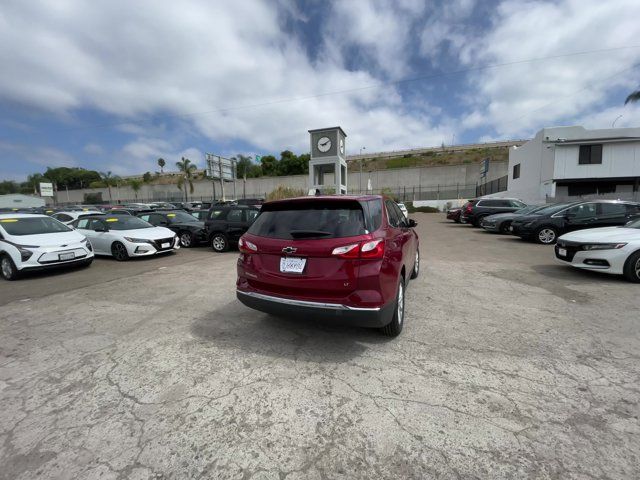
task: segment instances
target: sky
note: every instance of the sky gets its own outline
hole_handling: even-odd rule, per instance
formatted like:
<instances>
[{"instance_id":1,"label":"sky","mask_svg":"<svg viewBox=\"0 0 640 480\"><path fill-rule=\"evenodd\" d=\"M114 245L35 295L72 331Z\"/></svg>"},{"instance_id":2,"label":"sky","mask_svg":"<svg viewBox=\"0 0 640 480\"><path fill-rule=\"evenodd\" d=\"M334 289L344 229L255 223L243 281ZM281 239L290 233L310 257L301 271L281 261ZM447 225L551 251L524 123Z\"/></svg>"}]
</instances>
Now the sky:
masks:
<instances>
[{"instance_id":1,"label":"sky","mask_svg":"<svg viewBox=\"0 0 640 480\"><path fill-rule=\"evenodd\" d=\"M420 1L416 0L218 0L160 2L149 0L59 0L43 1L3 0L0 20L0 179L24 180L29 173L42 172L49 166L76 166L123 175L158 171L157 158L164 157L170 170L183 155L203 168L205 151L225 156L277 154L286 148L300 154L309 151L308 129L340 125L347 134L347 154L455 144L530 138L542 127L580 124L588 128L640 127L640 104L623 105L626 96L640 85L640 0L507 0L503 1L471 0Z\"/></svg>"}]
</instances>

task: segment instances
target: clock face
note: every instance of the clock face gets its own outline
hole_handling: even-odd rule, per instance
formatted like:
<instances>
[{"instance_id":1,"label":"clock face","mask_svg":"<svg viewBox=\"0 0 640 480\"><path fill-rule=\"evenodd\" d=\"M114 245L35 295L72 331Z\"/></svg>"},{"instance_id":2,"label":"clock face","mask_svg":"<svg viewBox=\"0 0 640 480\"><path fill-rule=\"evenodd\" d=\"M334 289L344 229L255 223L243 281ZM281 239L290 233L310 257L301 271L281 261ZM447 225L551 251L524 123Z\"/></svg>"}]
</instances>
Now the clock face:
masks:
<instances>
[{"instance_id":1,"label":"clock face","mask_svg":"<svg viewBox=\"0 0 640 480\"><path fill-rule=\"evenodd\" d=\"M324 153L330 150L332 143L331 144L331 139L325 136L324 136L319 139L317 143L317 147L320 152Z\"/></svg>"},{"instance_id":2,"label":"clock face","mask_svg":"<svg viewBox=\"0 0 640 480\"><path fill-rule=\"evenodd\" d=\"M343 154L344 154L344 140L341 138L339 142L340 153Z\"/></svg>"}]
</instances>

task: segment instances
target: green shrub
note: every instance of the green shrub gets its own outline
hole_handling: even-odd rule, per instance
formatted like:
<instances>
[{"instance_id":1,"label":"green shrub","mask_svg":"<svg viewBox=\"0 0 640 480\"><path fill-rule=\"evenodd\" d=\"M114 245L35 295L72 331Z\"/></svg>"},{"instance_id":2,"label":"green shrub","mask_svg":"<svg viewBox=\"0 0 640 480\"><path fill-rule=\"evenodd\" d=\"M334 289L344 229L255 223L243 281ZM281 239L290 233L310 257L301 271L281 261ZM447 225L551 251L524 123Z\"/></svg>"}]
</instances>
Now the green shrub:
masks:
<instances>
[{"instance_id":1,"label":"green shrub","mask_svg":"<svg viewBox=\"0 0 640 480\"><path fill-rule=\"evenodd\" d=\"M409 213L414 213L418 212L425 213L438 213L439 211L437 208L433 207L425 206L419 207L415 207L412 202L404 202L405 206L406 206Z\"/></svg>"},{"instance_id":2,"label":"green shrub","mask_svg":"<svg viewBox=\"0 0 640 480\"><path fill-rule=\"evenodd\" d=\"M267 195L267 200L276 200L288 198L298 197L304 195L304 191L302 189L294 188L282 185L280 185Z\"/></svg>"}]
</instances>

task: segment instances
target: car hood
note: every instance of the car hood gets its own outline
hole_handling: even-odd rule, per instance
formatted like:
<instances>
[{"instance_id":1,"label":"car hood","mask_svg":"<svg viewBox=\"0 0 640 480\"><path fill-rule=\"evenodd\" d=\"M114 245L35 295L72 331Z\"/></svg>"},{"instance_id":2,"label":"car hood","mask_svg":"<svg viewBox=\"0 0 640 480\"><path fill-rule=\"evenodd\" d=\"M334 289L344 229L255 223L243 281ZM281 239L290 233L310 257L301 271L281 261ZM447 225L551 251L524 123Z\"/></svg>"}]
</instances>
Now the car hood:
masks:
<instances>
[{"instance_id":1,"label":"car hood","mask_svg":"<svg viewBox=\"0 0 640 480\"><path fill-rule=\"evenodd\" d=\"M514 223L528 223L539 219L542 218L540 215L517 215L514 219Z\"/></svg>"},{"instance_id":2,"label":"car hood","mask_svg":"<svg viewBox=\"0 0 640 480\"><path fill-rule=\"evenodd\" d=\"M559 240L573 241L578 242L593 242L598 243L621 242L637 241L640 242L640 229L619 227L605 227L603 228L596 228L576 231L568 233L560 237Z\"/></svg>"},{"instance_id":3,"label":"car hood","mask_svg":"<svg viewBox=\"0 0 640 480\"><path fill-rule=\"evenodd\" d=\"M29 245L43 247L55 247L78 243L85 239L85 236L74 230L75 231L32 235L8 236L7 240L20 245Z\"/></svg>"},{"instance_id":4,"label":"car hood","mask_svg":"<svg viewBox=\"0 0 640 480\"><path fill-rule=\"evenodd\" d=\"M149 228L126 230L111 230L110 233L114 233L123 236L148 240L154 240L172 237L174 237L175 233L169 229L164 227L152 227L154 228Z\"/></svg>"}]
</instances>

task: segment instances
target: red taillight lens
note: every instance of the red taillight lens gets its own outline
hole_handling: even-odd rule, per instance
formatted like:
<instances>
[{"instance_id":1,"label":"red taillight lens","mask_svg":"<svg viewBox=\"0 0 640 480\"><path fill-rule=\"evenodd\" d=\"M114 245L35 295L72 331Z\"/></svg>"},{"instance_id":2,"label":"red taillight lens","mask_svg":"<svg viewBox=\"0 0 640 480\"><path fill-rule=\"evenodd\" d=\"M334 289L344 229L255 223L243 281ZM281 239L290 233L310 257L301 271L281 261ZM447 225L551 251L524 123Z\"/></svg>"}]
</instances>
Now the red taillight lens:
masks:
<instances>
[{"instance_id":1,"label":"red taillight lens","mask_svg":"<svg viewBox=\"0 0 640 480\"><path fill-rule=\"evenodd\" d=\"M471 205L467 205L466 209L466 213L471 213L472 211L472 205L470 204Z\"/></svg>"},{"instance_id":2,"label":"red taillight lens","mask_svg":"<svg viewBox=\"0 0 640 480\"><path fill-rule=\"evenodd\" d=\"M357 259L359 256L360 244L350 244L350 245L339 247L333 248L332 254L341 258L353 259Z\"/></svg>"},{"instance_id":3,"label":"red taillight lens","mask_svg":"<svg viewBox=\"0 0 640 480\"><path fill-rule=\"evenodd\" d=\"M238 247L240 252L242 253L246 253L250 254L252 253L256 253L258 249L256 245L242 238L239 239Z\"/></svg>"},{"instance_id":4,"label":"red taillight lens","mask_svg":"<svg viewBox=\"0 0 640 480\"><path fill-rule=\"evenodd\" d=\"M362 244L360 250L361 258L369 258L367 259L376 258L382 258L384 255L384 249L385 243L383 239L376 240L370 241Z\"/></svg>"},{"instance_id":5,"label":"red taillight lens","mask_svg":"<svg viewBox=\"0 0 640 480\"><path fill-rule=\"evenodd\" d=\"M360 258L369 259L382 258L384 255L384 238L370 241L333 248L332 254L341 258L350 259L356 259Z\"/></svg>"}]
</instances>

